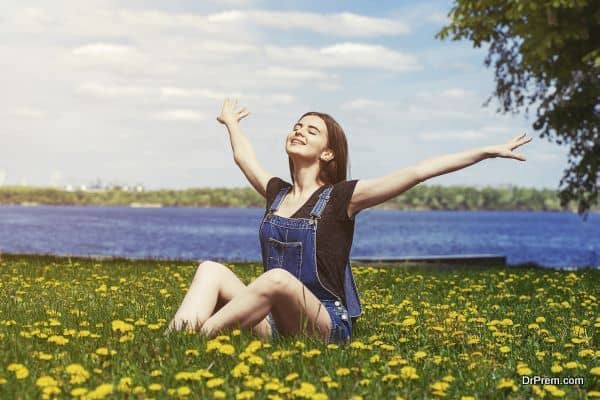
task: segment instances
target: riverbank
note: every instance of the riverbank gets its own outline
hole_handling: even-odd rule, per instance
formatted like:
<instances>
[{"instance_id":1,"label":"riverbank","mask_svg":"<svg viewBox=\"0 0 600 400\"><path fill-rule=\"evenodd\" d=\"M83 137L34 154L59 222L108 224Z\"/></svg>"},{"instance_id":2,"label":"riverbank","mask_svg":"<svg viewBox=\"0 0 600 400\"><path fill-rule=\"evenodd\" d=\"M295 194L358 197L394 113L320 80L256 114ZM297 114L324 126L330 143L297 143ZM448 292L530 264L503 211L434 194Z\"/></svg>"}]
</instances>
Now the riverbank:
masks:
<instances>
[{"instance_id":1,"label":"riverbank","mask_svg":"<svg viewBox=\"0 0 600 400\"><path fill-rule=\"evenodd\" d=\"M470 396L474 398L501 399L511 395L518 398L561 396L578 399L594 396L600 382L597 362L600 319L597 315L600 281L600 270L565 272L530 268L492 267L442 271L395 268L353 267L365 312L353 328L353 341L347 346L329 346L307 337L284 338L281 342L262 343L245 331L236 330L209 341L197 335L178 332L166 338L162 334L184 296L197 266L196 262L158 260L101 259L4 254L0 261L0 353L4 356L0 369L0 398L38 398L45 392L78 397L82 394L122 398L133 395L139 398L266 398L270 395L299 398L417 398ZM573 385L521 385L522 376L583 377L583 381ZM226 264L247 284L260 274L262 266L257 263Z\"/></svg>"},{"instance_id":2,"label":"riverbank","mask_svg":"<svg viewBox=\"0 0 600 400\"><path fill-rule=\"evenodd\" d=\"M34 205L85 205L108 206L157 207L264 207L264 198L251 188L206 188L175 190L156 190L139 192L119 189L99 190L63 190L55 188L11 186L0 186L0 204ZM437 186L419 185L397 197L375 207L381 209L414 210L506 210L529 211L576 211L576 206L570 206L565 209L561 206L556 190L513 187L496 188L492 187L477 188L464 186ZM597 206L591 211L600 211Z\"/></svg>"}]
</instances>

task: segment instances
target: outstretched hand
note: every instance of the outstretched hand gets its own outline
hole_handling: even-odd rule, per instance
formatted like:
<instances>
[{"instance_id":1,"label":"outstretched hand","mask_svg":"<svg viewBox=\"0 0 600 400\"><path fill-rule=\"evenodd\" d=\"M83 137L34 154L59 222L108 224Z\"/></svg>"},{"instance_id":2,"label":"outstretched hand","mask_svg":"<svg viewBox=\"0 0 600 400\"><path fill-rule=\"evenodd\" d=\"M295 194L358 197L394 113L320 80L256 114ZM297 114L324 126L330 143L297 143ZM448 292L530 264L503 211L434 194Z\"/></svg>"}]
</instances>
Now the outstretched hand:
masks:
<instances>
[{"instance_id":1,"label":"outstretched hand","mask_svg":"<svg viewBox=\"0 0 600 400\"><path fill-rule=\"evenodd\" d=\"M235 122L239 122L243 118L250 114L245 107L238 111L234 111L237 105L237 99L232 100L227 97L224 101L223 107L221 113L217 118L219 122L226 125Z\"/></svg>"},{"instance_id":2,"label":"outstretched hand","mask_svg":"<svg viewBox=\"0 0 600 400\"><path fill-rule=\"evenodd\" d=\"M500 145L492 146L488 147L489 157L494 157L511 158L516 159L522 161L526 161L525 157L512 151L516 148L531 141L533 139L530 137L526 137L526 133L522 134L517 136L507 143Z\"/></svg>"}]
</instances>

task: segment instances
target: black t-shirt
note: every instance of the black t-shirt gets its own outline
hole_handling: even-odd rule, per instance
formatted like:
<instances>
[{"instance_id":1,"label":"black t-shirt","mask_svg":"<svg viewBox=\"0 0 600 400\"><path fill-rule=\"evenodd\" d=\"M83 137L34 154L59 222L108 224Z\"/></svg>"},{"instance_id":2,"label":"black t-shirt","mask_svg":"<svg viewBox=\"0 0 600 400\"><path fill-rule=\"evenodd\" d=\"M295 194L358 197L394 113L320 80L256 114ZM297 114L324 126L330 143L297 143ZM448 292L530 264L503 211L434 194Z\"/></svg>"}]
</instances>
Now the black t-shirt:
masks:
<instances>
[{"instance_id":1,"label":"black t-shirt","mask_svg":"<svg viewBox=\"0 0 600 400\"><path fill-rule=\"evenodd\" d=\"M354 214L352 219L348 218L347 208L358 180L346 180L334 184L330 197L322 213L317 227L316 244L317 269L319 278L323 285L341 298L346 305L344 291L344 275L346 262L348 261L352 244L354 231ZM267 187L266 205L265 216L279 191L284 187L293 185L277 177L273 177L269 181ZM326 185L318 189L299 210L294 213L290 218L311 218L310 213L318 200L319 196L325 189Z\"/></svg>"}]
</instances>

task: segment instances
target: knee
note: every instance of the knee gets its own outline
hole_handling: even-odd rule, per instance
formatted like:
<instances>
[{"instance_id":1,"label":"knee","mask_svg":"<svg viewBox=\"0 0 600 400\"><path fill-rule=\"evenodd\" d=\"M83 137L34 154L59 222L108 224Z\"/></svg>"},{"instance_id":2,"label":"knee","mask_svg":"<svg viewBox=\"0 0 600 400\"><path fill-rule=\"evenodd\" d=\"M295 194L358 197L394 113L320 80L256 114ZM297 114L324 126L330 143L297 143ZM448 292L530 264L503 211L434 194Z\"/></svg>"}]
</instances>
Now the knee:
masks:
<instances>
[{"instance_id":1,"label":"knee","mask_svg":"<svg viewBox=\"0 0 600 400\"><path fill-rule=\"evenodd\" d=\"M274 268L267 271L257 278L257 285L262 293L272 296L280 295L289 292L291 286L296 278L286 270L282 268Z\"/></svg>"},{"instance_id":2,"label":"knee","mask_svg":"<svg viewBox=\"0 0 600 400\"><path fill-rule=\"evenodd\" d=\"M223 271L223 269L227 267L219 263L207 260L200 263L197 268L194 276L193 280L197 280L204 274L209 274L210 276L214 276L219 273Z\"/></svg>"}]
</instances>

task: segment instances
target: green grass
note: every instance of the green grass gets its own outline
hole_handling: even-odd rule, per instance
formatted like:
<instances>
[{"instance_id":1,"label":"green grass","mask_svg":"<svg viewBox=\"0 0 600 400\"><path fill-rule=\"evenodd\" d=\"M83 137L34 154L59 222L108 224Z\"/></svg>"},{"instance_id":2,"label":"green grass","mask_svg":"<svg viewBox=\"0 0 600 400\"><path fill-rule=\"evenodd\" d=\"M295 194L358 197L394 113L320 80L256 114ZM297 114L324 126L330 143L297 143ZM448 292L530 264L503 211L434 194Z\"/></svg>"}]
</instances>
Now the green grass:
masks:
<instances>
[{"instance_id":1,"label":"green grass","mask_svg":"<svg viewBox=\"0 0 600 400\"><path fill-rule=\"evenodd\" d=\"M264 343L242 330L208 341L199 335L181 332L164 337L163 332L181 302L196 268L195 262L115 259L101 260L3 254L0 264L0 399L55 398L98 398L227 398L315 398L344 399L360 396L366 399L460 398L467 395L479 399L507 398L558 397L581 399L600 395L599 300L600 270L565 272L531 268L479 267L442 270L414 267L389 268L355 267L355 275L365 310L354 330L353 343L344 347L327 346L308 337L286 338L280 342ZM558 377L575 376L584 378L584 385L521 385L520 374ZM237 264L231 268L247 283L261 273L260 264ZM62 337L69 341L59 345Z\"/></svg>"}]
</instances>

